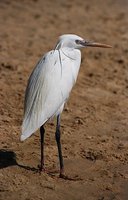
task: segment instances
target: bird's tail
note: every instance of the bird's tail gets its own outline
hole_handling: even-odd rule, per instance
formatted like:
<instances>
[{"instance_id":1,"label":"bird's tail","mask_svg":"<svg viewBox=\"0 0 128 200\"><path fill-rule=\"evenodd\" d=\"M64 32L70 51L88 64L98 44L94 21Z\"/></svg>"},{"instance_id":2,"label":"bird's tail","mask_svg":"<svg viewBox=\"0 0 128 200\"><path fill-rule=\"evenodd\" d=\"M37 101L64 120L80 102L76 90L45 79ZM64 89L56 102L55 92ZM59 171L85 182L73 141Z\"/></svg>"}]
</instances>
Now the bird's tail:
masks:
<instances>
[{"instance_id":1,"label":"bird's tail","mask_svg":"<svg viewBox=\"0 0 128 200\"><path fill-rule=\"evenodd\" d=\"M22 133L20 137L20 141L23 141L29 137L41 127L47 120L48 119L35 123L31 120L28 120L24 119L22 126Z\"/></svg>"},{"instance_id":2,"label":"bird's tail","mask_svg":"<svg viewBox=\"0 0 128 200\"><path fill-rule=\"evenodd\" d=\"M27 119L25 119L23 120L22 129L22 133L20 137L20 140L23 141L32 135L38 128L38 126L34 126L34 123L29 123L31 122Z\"/></svg>"}]
</instances>

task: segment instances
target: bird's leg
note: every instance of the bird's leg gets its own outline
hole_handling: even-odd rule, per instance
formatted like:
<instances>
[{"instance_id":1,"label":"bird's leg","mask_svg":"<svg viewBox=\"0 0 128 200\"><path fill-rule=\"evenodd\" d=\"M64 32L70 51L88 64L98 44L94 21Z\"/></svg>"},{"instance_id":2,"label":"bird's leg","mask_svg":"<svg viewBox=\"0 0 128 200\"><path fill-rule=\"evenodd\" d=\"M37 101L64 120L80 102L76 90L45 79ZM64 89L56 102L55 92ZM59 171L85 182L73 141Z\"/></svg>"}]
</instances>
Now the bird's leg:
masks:
<instances>
[{"instance_id":1,"label":"bird's leg","mask_svg":"<svg viewBox=\"0 0 128 200\"><path fill-rule=\"evenodd\" d=\"M61 147L60 136L61 136L60 131L60 115L57 116L57 120L56 131L55 136L57 144L59 157L60 167L60 177L63 178L64 174L64 167L62 153Z\"/></svg>"},{"instance_id":2,"label":"bird's leg","mask_svg":"<svg viewBox=\"0 0 128 200\"><path fill-rule=\"evenodd\" d=\"M40 138L41 146L41 160L40 171L44 171L45 170L44 167L44 136L45 130L43 126L41 126L40 129L40 136L41 140Z\"/></svg>"},{"instance_id":3,"label":"bird's leg","mask_svg":"<svg viewBox=\"0 0 128 200\"><path fill-rule=\"evenodd\" d=\"M74 178L66 176L64 173L64 165L63 160L61 147L60 136L61 136L60 129L60 115L57 116L57 120L56 131L55 136L57 144L59 157L60 167L60 178L62 178L66 180L76 181L77 180L83 180L77 176L73 177Z\"/></svg>"}]
</instances>

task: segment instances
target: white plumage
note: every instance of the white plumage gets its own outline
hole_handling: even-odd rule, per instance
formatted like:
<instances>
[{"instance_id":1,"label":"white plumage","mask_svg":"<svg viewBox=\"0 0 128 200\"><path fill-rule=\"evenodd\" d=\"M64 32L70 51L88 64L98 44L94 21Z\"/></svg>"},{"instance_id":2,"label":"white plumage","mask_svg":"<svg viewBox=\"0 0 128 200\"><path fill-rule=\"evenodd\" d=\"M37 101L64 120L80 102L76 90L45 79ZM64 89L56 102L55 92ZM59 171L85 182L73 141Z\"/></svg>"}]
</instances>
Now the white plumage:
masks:
<instances>
[{"instance_id":1,"label":"white plumage","mask_svg":"<svg viewBox=\"0 0 128 200\"><path fill-rule=\"evenodd\" d=\"M50 118L57 114L59 114L63 111L64 104L68 98L71 90L76 80L78 73L80 65L81 59L81 53L79 49L74 49L63 46L62 48L55 47L57 48L49 52L39 61L32 73L29 79L26 91L25 97L24 118L22 126L21 142L30 136L39 128ZM59 40L58 45L61 45L61 42ZM81 38L77 36L76 39Z\"/></svg>"}]
</instances>

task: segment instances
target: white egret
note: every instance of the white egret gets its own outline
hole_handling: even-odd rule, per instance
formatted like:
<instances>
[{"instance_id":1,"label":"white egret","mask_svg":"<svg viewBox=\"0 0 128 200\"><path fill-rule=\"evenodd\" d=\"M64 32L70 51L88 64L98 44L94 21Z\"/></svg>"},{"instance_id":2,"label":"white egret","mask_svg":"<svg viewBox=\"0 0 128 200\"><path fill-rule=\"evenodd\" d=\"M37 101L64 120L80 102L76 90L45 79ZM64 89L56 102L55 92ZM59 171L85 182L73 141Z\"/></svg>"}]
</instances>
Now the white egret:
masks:
<instances>
[{"instance_id":1,"label":"white egret","mask_svg":"<svg viewBox=\"0 0 128 200\"><path fill-rule=\"evenodd\" d=\"M81 62L81 53L80 49L83 47L99 47L110 48L111 46L104 44L92 42L87 41L80 37L76 35L72 34L67 34L60 36L55 48L55 49L50 51L43 56L38 63L34 69L28 81L28 84L26 90L24 108L24 117L22 127L21 141L23 141L33 134L40 127L41 145L41 162L40 171L44 170L44 131L45 133L44 125L48 120L54 116L58 117L57 118L57 122L55 136L57 144L59 157L60 167L60 177L64 178L64 167L62 153L61 149L60 134L60 115L63 111L64 105L68 98L72 88L76 81L80 66Z\"/></svg>"}]
</instances>

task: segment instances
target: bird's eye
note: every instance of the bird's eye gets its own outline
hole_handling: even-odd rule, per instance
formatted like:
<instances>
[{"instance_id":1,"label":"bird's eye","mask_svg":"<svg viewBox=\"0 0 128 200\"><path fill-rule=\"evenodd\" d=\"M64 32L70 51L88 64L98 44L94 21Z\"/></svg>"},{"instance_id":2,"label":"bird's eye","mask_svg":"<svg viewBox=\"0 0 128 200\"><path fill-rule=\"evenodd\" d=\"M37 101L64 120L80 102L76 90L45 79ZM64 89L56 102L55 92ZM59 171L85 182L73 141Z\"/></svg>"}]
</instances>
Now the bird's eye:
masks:
<instances>
[{"instance_id":1,"label":"bird's eye","mask_svg":"<svg viewBox=\"0 0 128 200\"><path fill-rule=\"evenodd\" d=\"M80 44L80 40L75 40L76 44Z\"/></svg>"}]
</instances>

